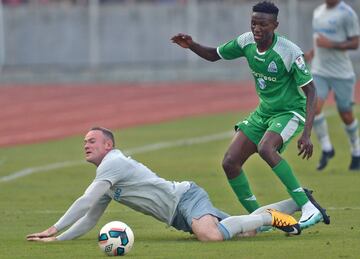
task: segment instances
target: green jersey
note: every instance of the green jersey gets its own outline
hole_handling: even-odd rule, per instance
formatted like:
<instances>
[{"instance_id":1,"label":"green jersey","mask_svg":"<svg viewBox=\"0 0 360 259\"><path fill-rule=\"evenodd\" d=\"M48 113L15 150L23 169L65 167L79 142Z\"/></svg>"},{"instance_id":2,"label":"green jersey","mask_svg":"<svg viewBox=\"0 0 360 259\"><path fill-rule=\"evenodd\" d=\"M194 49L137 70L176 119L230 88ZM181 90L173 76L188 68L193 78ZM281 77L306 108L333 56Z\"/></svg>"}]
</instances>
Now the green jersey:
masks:
<instances>
[{"instance_id":1,"label":"green jersey","mask_svg":"<svg viewBox=\"0 0 360 259\"><path fill-rule=\"evenodd\" d=\"M232 40L218 47L217 52L221 58L229 60L241 57L245 57L247 60L255 81L256 91L260 101L256 111L263 116L271 116L291 112L298 116L301 120L305 121L306 103L306 98L303 92L300 88L312 81L312 77L306 64L303 57L303 53L299 47L290 41L283 37L275 34L273 42L270 48L264 52L259 52L253 36L252 32L247 32Z\"/></svg>"}]
</instances>

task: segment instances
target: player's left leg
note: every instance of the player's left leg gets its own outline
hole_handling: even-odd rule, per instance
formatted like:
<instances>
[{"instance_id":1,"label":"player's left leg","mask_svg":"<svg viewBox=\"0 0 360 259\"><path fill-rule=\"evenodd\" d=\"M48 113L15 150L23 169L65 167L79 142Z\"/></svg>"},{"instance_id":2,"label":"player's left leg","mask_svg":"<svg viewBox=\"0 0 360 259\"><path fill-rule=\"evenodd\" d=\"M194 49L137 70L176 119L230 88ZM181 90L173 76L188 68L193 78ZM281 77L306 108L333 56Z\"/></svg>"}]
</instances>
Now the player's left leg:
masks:
<instances>
[{"instance_id":1,"label":"player's left leg","mask_svg":"<svg viewBox=\"0 0 360 259\"><path fill-rule=\"evenodd\" d=\"M323 218L320 210L311 203L297 179L292 169L285 159L280 156L279 152L283 151L292 138L298 134L303 128L303 124L297 116L290 113L271 118L269 122L270 125L267 131L261 140L258 147L259 154L268 164L281 181L286 187L287 191L302 211L302 215L299 222L301 226L306 227L313 225L323 220Z\"/></svg>"},{"instance_id":2,"label":"player's left leg","mask_svg":"<svg viewBox=\"0 0 360 259\"><path fill-rule=\"evenodd\" d=\"M222 241L225 239L222 233L219 229L218 224L219 224L219 220L215 217L211 215L207 214L197 219L194 218L192 221L192 231L199 241Z\"/></svg>"},{"instance_id":3,"label":"player's left leg","mask_svg":"<svg viewBox=\"0 0 360 259\"><path fill-rule=\"evenodd\" d=\"M297 221L291 216L275 210L268 210L256 215L252 215L232 216L224 219L219 222L218 218L212 215L208 214L196 219L192 219L192 230L199 241L219 241L228 240L235 236L241 237L242 236L249 236L256 235L256 230L263 226L273 226L289 234L297 235L301 233L300 227Z\"/></svg>"},{"instance_id":4,"label":"player's left leg","mask_svg":"<svg viewBox=\"0 0 360 259\"><path fill-rule=\"evenodd\" d=\"M240 219L235 222L232 221L227 224L223 225L218 222L231 217L227 214L214 207L206 191L194 183L191 183L190 189L182 196L176 210L172 225L174 228L181 230L194 233L199 241L220 241L232 238L235 234L250 230L251 230L256 234L256 229L266 223L271 225L271 216L267 218L265 223L262 219L261 216L257 215L252 216L252 219L244 226Z\"/></svg>"},{"instance_id":5,"label":"player's left leg","mask_svg":"<svg viewBox=\"0 0 360 259\"><path fill-rule=\"evenodd\" d=\"M345 129L350 143L351 149L351 162L349 168L351 170L360 170L360 148L359 129L359 125L358 121L354 116L352 107L353 103L355 84L355 77L350 79L338 79L334 80L333 85L334 92L338 110L341 118L344 124Z\"/></svg>"}]
</instances>

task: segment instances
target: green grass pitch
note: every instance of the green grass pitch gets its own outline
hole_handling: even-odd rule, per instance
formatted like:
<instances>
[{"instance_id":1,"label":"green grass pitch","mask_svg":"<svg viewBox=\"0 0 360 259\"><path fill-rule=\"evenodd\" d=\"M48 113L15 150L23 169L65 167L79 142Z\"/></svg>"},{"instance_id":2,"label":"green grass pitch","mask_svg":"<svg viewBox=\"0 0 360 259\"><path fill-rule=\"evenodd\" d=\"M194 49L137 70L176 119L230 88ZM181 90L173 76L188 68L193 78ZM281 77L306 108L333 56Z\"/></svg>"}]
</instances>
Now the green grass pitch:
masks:
<instances>
[{"instance_id":1,"label":"green grass pitch","mask_svg":"<svg viewBox=\"0 0 360 259\"><path fill-rule=\"evenodd\" d=\"M135 243L132 251L126 256L132 258L360 258L360 172L351 172L347 170L350 161L348 141L339 118L335 114L329 116L330 131L336 150L336 155L327 169L320 173L315 170L319 154L319 147L313 136L315 151L313 158L306 162L297 157L296 140L286 150L284 157L289 161L302 185L315 190L314 194L320 203L327 208L331 218L331 225L327 226L321 223L312 228L303 231L302 235L294 237L287 237L279 231L262 234L256 237L217 243L200 243L192 235L174 230L148 216L142 215L113 201L95 228L84 236L74 241L59 242L47 244L27 242L24 237L30 233L41 231L55 223L73 201L79 197L94 177L95 166L81 162L83 158L83 135L45 143L0 149L0 179L8 175L21 171L35 169L33 174L6 182L0 180L0 258L106 258L97 247L97 234L102 225L113 220L121 220L131 226L135 235ZM134 153L132 156L152 169L159 175L169 180L193 180L207 190L215 206L233 215L246 213L229 187L221 167L221 160L230 140L230 136L221 139L200 143L185 143L150 151ZM161 142L173 143L180 139L196 138L231 131L233 126L245 114L237 113L229 113L209 116L201 116L182 119L164 123L119 130L115 131L119 149L126 150ZM256 155L247 162L244 168L254 191L260 203L265 204L289 198L283 186L264 162ZM75 161L74 165L38 171L39 167L66 161Z\"/></svg>"}]
</instances>

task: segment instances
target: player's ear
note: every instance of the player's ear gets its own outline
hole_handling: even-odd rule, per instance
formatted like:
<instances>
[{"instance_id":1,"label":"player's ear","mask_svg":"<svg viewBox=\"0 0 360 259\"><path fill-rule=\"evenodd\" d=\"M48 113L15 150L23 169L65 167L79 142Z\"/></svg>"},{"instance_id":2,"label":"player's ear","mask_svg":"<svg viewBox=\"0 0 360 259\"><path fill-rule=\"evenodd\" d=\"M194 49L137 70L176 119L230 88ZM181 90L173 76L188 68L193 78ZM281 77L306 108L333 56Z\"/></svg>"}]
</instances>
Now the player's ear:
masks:
<instances>
[{"instance_id":1,"label":"player's ear","mask_svg":"<svg viewBox=\"0 0 360 259\"><path fill-rule=\"evenodd\" d=\"M274 29L276 29L278 27L279 23L276 19L273 23L274 25Z\"/></svg>"},{"instance_id":2,"label":"player's ear","mask_svg":"<svg viewBox=\"0 0 360 259\"><path fill-rule=\"evenodd\" d=\"M109 138L107 141L106 139L105 146L107 150L111 150L113 147L113 143Z\"/></svg>"}]
</instances>

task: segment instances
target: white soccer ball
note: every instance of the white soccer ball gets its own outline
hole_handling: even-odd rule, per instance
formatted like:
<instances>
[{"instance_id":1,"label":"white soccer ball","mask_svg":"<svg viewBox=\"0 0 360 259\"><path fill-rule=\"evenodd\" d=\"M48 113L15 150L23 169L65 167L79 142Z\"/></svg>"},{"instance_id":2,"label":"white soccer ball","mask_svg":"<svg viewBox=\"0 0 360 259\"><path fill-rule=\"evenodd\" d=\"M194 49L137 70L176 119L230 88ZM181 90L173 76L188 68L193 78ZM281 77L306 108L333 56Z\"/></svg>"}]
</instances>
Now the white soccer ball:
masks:
<instances>
[{"instance_id":1,"label":"white soccer ball","mask_svg":"<svg viewBox=\"0 0 360 259\"><path fill-rule=\"evenodd\" d=\"M112 221L103 226L100 231L98 238L98 242L100 249L104 252L109 256L121 256L127 254L131 249L133 245L134 241L134 236L133 232L130 227L126 224L120 221Z\"/></svg>"}]
</instances>

